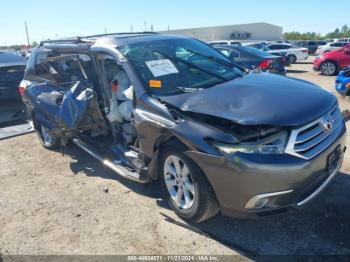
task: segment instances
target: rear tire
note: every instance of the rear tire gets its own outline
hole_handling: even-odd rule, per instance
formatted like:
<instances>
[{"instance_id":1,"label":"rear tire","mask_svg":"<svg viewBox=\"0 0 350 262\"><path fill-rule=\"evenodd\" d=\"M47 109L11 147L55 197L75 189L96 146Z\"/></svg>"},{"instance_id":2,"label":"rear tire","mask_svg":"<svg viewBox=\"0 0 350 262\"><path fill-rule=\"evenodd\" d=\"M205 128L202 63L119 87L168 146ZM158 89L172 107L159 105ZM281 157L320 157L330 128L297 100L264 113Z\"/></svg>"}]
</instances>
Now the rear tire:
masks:
<instances>
[{"instance_id":1,"label":"rear tire","mask_svg":"<svg viewBox=\"0 0 350 262\"><path fill-rule=\"evenodd\" d=\"M296 62L297 61L297 57L295 55L291 54L287 56L287 57L289 64L292 64Z\"/></svg>"},{"instance_id":2,"label":"rear tire","mask_svg":"<svg viewBox=\"0 0 350 262\"><path fill-rule=\"evenodd\" d=\"M321 73L322 74L326 76L332 76L336 74L337 72L337 66L335 62L329 61L325 61L320 65L320 69Z\"/></svg>"},{"instance_id":3,"label":"rear tire","mask_svg":"<svg viewBox=\"0 0 350 262\"><path fill-rule=\"evenodd\" d=\"M51 150L56 149L60 146L60 139L57 135L53 134L51 130L43 125L39 123L38 124L34 126L36 126L35 130L38 136L40 142L44 148L51 149Z\"/></svg>"},{"instance_id":4,"label":"rear tire","mask_svg":"<svg viewBox=\"0 0 350 262\"><path fill-rule=\"evenodd\" d=\"M159 169L160 181L165 199L168 201L169 205L179 217L192 222L198 223L210 219L220 211L214 194L205 176L198 166L193 161L183 154L183 149L179 146L166 146L161 151Z\"/></svg>"}]
</instances>

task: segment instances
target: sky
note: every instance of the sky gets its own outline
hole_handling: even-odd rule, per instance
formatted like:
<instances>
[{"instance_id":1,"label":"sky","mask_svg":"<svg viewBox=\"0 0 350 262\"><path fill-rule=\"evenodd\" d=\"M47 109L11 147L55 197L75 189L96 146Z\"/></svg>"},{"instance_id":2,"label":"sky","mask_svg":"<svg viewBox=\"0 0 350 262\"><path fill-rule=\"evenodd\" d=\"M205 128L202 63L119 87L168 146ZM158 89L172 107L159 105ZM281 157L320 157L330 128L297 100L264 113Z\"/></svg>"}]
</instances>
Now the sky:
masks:
<instances>
[{"instance_id":1,"label":"sky","mask_svg":"<svg viewBox=\"0 0 350 262\"><path fill-rule=\"evenodd\" d=\"M177 29L207 26L215 26L245 23L264 22L282 26L284 32L295 31L303 32L312 31L325 34L347 23L350 27L349 13L350 9L350 0L338 0L334 2L327 0L294 0L290 1L272 0L222 0L218 1L200 0L122 0L57 0L53 1L47 0L0 0L0 45L23 44L27 43L24 24L27 20L30 41L39 41L50 38L50 39L81 35L97 34L106 32L123 32L130 31L133 25L133 31L140 31L149 30L152 24L155 31L171 29Z\"/></svg>"}]
</instances>

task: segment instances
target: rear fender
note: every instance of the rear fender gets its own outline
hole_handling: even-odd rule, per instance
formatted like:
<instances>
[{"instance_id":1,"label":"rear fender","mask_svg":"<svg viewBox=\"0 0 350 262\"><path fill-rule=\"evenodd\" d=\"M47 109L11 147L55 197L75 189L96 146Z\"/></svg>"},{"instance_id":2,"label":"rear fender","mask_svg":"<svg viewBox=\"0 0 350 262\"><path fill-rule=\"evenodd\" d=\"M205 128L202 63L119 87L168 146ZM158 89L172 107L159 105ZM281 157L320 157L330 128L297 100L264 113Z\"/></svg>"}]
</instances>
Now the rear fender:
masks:
<instances>
[{"instance_id":1,"label":"rear fender","mask_svg":"<svg viewBox=\"0 0 350 262\"><path fill-rule=\"evenodd\" d=\"M50 119L48 115L44 112L38 109L36 109L32 111L32 116L33 124L36 130L39 130L41 124L42 125L43 125L49 129L56 133L60 130L57 123L51 119Z\"/></svg>"}]
</instances>

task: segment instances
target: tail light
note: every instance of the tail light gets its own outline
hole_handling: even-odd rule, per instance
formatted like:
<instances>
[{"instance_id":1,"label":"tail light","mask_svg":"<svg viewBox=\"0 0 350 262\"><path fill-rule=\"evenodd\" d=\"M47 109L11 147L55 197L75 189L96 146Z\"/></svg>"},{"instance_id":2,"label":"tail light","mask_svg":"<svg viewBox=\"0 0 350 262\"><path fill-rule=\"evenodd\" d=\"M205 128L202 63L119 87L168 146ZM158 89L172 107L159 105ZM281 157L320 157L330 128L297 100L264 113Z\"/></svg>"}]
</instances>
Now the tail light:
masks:
<instances>
[{"instance_id":1,"label":"tail light","mask_svg":"<svg viewBox=\"0 0 350 262\"><path fill-rule=\"evenodd\" d=\"M22 96L23 95L27 87L29 87L31 83L30 82L26 80L22 80L20 83L19 88L19 92Z\"/></svg>"},{"instance_id":2,"label":"tail light","mask_svg":"<svg viewBox=\"0 0 350 262\"><path fill-rule=\"evenodd\" d=\"M269 60L263 60L259 65L260 68L263 69L268 69L271 63L271 61Z\"/></svg>"},{"instance_id":3,"label":"tail light","mask_svg":"<svg viewBox=\"0 0 350 262\"><path fill-rule=\"evenodd\" d=\"M302 50L303 53L307 53L309 51L307 50Z\"/></svg>"}]
</instances>

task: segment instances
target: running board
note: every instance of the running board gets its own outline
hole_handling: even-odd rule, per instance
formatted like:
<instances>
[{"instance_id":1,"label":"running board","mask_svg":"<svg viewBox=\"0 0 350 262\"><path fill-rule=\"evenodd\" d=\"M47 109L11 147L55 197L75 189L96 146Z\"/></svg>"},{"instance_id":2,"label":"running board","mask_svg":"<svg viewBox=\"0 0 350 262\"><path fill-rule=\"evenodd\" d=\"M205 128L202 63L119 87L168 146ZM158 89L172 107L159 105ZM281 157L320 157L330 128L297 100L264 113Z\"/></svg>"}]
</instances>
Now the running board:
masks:
<instances>
[{"instance_id":1,"label":"running board","mask_svg":"<svg viewBox=\"0 0 350 262\"><path fill-rule=\"evenodd\" d=\"M98 153L93 148L80 140L74 137L73 142L73 143L98 160L113 171L125 178L138 182L143 183L148 182L140 178L140 174L136 173L138 172L133 172L124 167L113 162L105 158Z\"/></svg>"}]
</instances>

